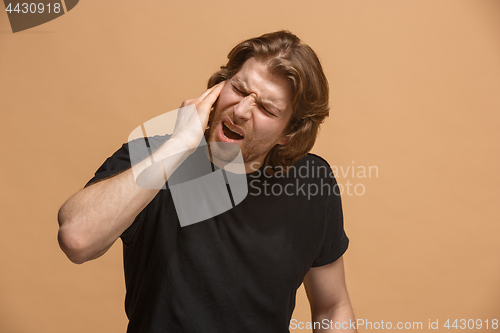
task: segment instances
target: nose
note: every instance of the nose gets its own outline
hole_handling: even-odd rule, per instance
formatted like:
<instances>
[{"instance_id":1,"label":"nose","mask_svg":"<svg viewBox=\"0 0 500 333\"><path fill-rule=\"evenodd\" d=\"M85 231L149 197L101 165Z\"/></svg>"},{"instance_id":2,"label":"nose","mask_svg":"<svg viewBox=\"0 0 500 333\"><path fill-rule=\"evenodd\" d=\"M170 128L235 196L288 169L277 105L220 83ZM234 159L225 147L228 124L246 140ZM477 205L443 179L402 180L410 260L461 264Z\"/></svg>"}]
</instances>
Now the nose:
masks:
<instances>
[{"instance_id":1,"label":"nose","mask_svg":"<svg viewBox=\"0 0 500 333\"><path fill-rule=\"evenodd\" d=\"M251 118L252 108L255 103L255 96L252 95L254 94L250 94L241 99L234 107L234 117L239 119L242 120L248 120Z\"/></svg>"}]
</instances>

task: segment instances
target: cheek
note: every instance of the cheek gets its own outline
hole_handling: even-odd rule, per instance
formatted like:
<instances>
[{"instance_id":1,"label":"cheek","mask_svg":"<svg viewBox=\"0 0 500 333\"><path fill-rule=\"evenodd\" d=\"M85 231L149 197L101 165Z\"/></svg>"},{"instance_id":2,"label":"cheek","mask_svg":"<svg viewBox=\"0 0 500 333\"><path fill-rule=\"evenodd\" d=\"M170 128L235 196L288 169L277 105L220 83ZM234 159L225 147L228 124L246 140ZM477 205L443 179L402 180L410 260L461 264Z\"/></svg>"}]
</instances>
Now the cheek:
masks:
<instances>
[{"instance_id":1,"label":"cheek","mask_svg":"<svg viewBox=\"0 0 500 333\"><path fill-rule=\"evenodd\" d=\"M219 108L226 109L232 105L236 104L239 100L237 94L227 85L225 85L220 94L218 98L217 105L218 103Z\"/></svg>"},{"instance_id":2,"label":"cheek","mask_svg":"<svg viewBox=\"0 0 500 333\"><path fill-rule=\"evenodd\" d=\"M280 136L283 132L286 126L284 123L275 119L271 119L265 115L261 114L253 117L255 118L254 127L254 132L265 138L274 138Z\"/></svg>"}]
</instances>

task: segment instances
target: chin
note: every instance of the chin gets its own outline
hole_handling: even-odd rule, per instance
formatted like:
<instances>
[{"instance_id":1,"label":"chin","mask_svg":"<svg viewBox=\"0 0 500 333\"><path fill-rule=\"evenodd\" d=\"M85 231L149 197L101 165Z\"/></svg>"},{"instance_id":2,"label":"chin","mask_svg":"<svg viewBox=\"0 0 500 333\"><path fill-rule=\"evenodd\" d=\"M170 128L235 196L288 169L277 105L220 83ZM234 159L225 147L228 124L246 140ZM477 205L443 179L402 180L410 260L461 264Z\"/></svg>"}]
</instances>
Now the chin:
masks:
<instances>
[{"instance_id":1,"label":"chin","mask_svg":"<svg viewBox=\"0 0 500 333\"><path fill-rule=\"evenodd\" d=\"M211 141L209 144L212 157L227 163L232 162L240 155L240 146L234 143L217 142Z\"/></svg>"}]
</instances>

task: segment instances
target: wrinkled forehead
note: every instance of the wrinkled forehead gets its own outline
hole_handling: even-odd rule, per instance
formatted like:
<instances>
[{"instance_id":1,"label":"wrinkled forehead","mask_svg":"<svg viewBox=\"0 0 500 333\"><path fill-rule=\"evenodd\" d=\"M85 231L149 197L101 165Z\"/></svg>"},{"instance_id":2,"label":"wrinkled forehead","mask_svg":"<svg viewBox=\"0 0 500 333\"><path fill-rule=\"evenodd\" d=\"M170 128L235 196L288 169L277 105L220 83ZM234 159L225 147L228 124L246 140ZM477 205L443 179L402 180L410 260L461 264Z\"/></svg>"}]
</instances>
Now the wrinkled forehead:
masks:
<instances>
[{"instance_id":1,"label":"wrinkled forehead","mask_svg":"<svg viewBox=\"0 0 500 333\"><path fill-rule=\"evenodd\" d=\"M270 68L269 61L265 61L252 57L247 60L236 74L232 77L231 82L238 85L245 93L254 93L259 100L273 104L282 111L285 111L292 108L292 88L287 78L282 75L277 73Z\"/></svg>"}]
</instances>

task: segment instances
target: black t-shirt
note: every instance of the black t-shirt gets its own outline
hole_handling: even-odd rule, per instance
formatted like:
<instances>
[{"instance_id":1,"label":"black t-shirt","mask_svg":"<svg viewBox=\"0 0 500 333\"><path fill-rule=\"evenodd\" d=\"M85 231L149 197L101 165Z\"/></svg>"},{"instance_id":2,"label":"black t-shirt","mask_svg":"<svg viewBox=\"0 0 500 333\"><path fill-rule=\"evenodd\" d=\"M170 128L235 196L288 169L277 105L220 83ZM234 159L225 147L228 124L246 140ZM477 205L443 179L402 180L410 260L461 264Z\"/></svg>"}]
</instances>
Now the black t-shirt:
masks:
<instances>
[{"instance_id":1,"label":"black t-shirt","mask_svg":"<svg viewBox=\"0 0 500 333\"><path fill-rule=\"evenodd\" d=\"M169 189L161 190L122 235L126 286L125 310L129 319L128 332L186 332L190 333L245 332L274 333L289 332L289 325L295 304L296 291L310 268L329 264L341 257L348 247L348 239L344 231L341 201L333 174L327 162L315 155L309 154L296 162L287 175L279 171L271 178L262 168L247 175L248 195L239 205L221 214L201 222L181 228ZM125 144L105 161L87 185L130 168L129 144ZM149 138L149 144L159 146L165 137Z\"/></svg>"}]
</instances>

